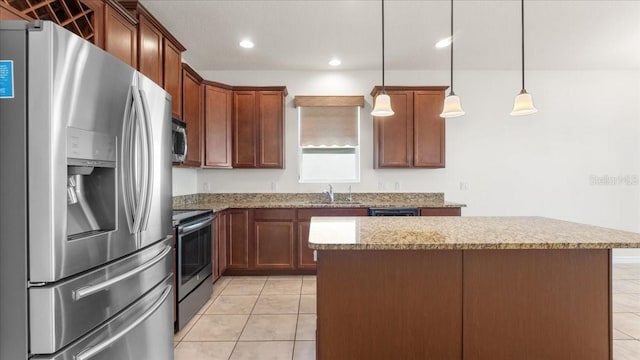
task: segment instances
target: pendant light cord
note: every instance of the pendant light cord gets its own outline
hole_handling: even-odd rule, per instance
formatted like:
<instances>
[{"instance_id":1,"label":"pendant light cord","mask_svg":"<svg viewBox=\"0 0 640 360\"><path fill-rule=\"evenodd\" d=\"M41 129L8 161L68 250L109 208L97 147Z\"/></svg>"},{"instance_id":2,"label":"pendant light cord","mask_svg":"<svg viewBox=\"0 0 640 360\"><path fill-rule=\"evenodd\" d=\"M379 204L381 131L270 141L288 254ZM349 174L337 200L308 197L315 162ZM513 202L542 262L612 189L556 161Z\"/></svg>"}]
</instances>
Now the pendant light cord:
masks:
<instances>
[{"instance_id":1,"label":"pendant light cord","mask_svg":"<svg viewBox=\"0 0 640 360\"><path fill-rule=\"evenodd\" d=\"M450 87L451 85L450 92L450 96L456 95L455 94L453 84L453 48L454 44L453 35L453 24L454 20L453 9L453 0L451 0L451 6L450 33L450 42L451 40L450 47Z\"/></svg>"},{"instance_id":2,"label":"pendant light cord","mask_svg":"<svg viewBox=\"0 0 640 360\"><path fill-rule=\"evenodd\" d=\"M521 52L522 60L521 58L522 64L522 90L525 90L525 62L524 33L524 0L521 0Z\"/></svg>"},{"instance_id":3,"label":"pendant light cord","mask_svg":"<svg viewBox=\"0 0 640 360\"><path fill-rule=\"evenodd\" d=\"M386 93L385 90L385 35L385 26L384 5L384 0L381 0L382 15L382 94Z\"/></svg>"}]
</instances>

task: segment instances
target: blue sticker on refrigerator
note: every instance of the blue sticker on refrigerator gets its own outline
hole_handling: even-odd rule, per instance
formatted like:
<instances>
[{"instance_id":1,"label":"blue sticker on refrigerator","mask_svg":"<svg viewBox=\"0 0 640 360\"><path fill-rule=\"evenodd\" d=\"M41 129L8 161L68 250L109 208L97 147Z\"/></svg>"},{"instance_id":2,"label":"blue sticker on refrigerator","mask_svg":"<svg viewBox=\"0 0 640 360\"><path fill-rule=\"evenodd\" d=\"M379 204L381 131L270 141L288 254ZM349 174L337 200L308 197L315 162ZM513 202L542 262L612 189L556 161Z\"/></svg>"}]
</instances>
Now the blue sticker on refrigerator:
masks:
<instances>
[{"instance_id":1,"label":"blue sticker on refrigerator","mask_svg":"<svg viewBox=\"0 0 640 360\"><path fill-rule=\"evenodd\" d=\"M14 87L13 60L0 60L0 99L7 98L14 98Z\"/></svg>"}]
</instances>

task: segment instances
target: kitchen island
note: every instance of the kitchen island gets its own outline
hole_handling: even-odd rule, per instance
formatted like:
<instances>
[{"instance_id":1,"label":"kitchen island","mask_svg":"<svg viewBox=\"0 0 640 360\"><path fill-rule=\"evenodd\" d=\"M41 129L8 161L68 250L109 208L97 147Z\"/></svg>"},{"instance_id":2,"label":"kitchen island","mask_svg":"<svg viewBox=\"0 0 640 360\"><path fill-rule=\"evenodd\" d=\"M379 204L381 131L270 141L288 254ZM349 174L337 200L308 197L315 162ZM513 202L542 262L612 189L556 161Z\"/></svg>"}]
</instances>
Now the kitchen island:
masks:
<instances>
[{"instance_id":1,"label":"kitchen island","mask_svg":"<svg viewBox=\"0 0 640 360\"><path fill-rule=\"evenodd\" d=\"M626 232L538 217L345 217L339 218L312 218L309 239L310 247L318 251L317 274L317 359L612 359L611 297L611 248L640 247L640 234Z\"/></svg>"}]
</instances>

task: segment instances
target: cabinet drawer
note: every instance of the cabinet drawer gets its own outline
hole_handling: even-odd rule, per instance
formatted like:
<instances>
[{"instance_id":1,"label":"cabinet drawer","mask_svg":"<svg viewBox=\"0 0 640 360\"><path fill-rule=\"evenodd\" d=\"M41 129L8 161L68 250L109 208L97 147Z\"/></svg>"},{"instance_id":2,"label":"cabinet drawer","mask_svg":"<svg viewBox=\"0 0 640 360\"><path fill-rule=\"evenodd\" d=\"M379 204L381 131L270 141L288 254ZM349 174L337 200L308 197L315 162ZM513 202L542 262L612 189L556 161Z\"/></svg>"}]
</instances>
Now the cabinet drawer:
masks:
<instances>
[{"instance_id":1,"label":"cabinet drawer","mask_svg":"<svg viewBox=\"0 0 640 360\"><path fill-rule=\"evenodd\" d=\"M311 217L316 216L368 216L368 209L364 208L326 208L322 209L298 209L298 220L303 221L308 221Z\"/></svg>"},{"instance_id":2,"label":"cabinet drawer","mask_svg":"<svg viewBox=\"0 0 640 360\"><path fill-rule=\"evenodd\" d=\"M254 220L295 220L295 209L255 209L254 214Z\"/></svg>"}]
</instances>

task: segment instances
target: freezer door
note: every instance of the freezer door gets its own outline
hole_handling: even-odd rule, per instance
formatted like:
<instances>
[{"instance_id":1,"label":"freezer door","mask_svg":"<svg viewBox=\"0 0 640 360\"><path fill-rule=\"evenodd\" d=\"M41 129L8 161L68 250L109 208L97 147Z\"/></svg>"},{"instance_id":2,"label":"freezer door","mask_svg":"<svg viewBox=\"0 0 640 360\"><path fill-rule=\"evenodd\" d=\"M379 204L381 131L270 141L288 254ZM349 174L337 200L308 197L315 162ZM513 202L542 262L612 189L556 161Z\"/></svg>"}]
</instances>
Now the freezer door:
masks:
<instances>
[{"instance_id":1,"label":"freezer door","mask_svg":"<svg viewBox=\"0 0 640 360\"><path fill-rule=\"evenodd\" d=\"M36 355L30 359L67 360L140 360L144 359L163 360L173 360L173 329L171 325L172 315L172 274L160 284L134 304L103 325L64 349L58 353L49 355Z\"/></svg>"},{"instance_id":2,"label":"freezer door","mask_svg":"<svg viewBox=\"0 0 640 360\"><path fill-rule=\"evenodd\" d=\"M149 122L144 129L139 126L131 138L138 139L145 135L146 142L136 143L137 148L153 145L146 150L153 153L153 162L143 163L136 161L130 164L130 169L138 169L145 165L154 172L137 176L136 199L144 199L144 209L152 209L150 213L141 218L143 208L140 202L131 210L124 193L131 183L128 172L123 170L125 128L125 119L141 124L136 118L145 111L142 102L134 102L138 95L138 73L129 66L105 52L53 23L45 21L32 24L28 31L28 117L29 265L29 279L31 283L55 282L130 254L171 234L171 163L169 151L170 118L156 130L154 122ZM155 85L154 91L146 90L149 113L156 113L155 104L167 102L167 94ZM128 224L130 212L146 225L137 232ZM158 179L159 185L146 187L142 192L142 180ZM163 216L153 216L153 211L162 212ZM146 228L148 235L140 235Z\"/></svg>"},{"instance_id":3,"label":"freezer door","mask_svg":"<svg viewBox=\"0 0 640 360\"><path fill-rule=\"evenodd\" d=\"M137 300L163 280L172 271L174 252L171 238L106 266L74 278L43 287L33 287L29 289L30 317L30 336L31 352L35 354L45 354L54 353L105 321Z\"/></svg>"}]
</instances>

